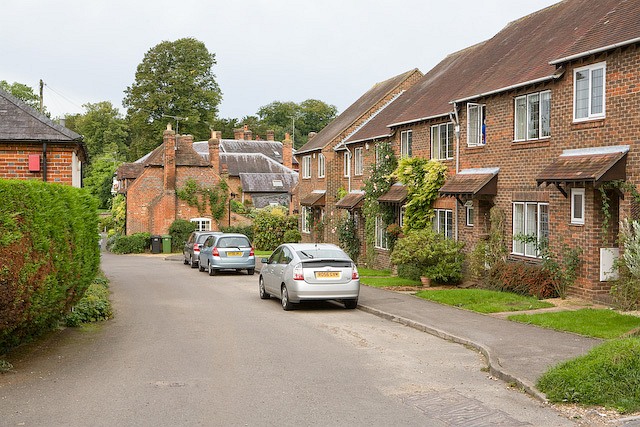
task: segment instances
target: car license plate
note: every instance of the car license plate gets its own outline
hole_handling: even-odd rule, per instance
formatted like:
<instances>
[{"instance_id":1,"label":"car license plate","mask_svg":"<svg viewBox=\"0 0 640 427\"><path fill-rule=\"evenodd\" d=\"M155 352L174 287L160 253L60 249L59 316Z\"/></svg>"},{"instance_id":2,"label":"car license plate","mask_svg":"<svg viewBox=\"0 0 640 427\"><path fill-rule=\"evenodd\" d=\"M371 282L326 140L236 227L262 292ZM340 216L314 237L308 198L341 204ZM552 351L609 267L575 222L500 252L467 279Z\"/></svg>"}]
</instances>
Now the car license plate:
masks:
<instances>
[{"instance_id":1,"label":"car license plate","mask_svg":"<svg viewBox=\"0 0 640 427\"><path fill-rule=\"evenodd\" d=\"M227 256L230 257L239 257L243 255L243 252L227 252Z\"/></svg>"},{"instance_id":2,"label":"car license plate","mask_svg":"<svg viewBox=\"0 0 640 427\"><path fill-rule=\"evenodd\" d=\"M338 271L316 271L314 276L318 279L335 279L340 278L340 272Z\"/></svg>"}]
</instances>

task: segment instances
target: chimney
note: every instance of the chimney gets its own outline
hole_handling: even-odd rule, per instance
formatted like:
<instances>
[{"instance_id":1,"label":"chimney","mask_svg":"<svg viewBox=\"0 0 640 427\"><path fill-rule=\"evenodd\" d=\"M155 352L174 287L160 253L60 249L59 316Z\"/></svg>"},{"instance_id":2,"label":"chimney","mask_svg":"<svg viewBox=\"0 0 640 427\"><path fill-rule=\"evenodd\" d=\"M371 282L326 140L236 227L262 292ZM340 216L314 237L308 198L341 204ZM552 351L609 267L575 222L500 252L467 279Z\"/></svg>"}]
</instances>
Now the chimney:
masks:
<instances>
[{"instance_id":1,"label":"chimney","mask_svg":"<svg viewBox=\"0 0 640 427\"><path fill-rule=\"evenodd\" d=\"M219 145L219 141L218 136L222 132L216 132L212 131L211 137L208 141L209 157L210 163L216 175L220 175L220 164Z\"/></svg>"},{"instance_id":2,"label":"chimney","mask_svg":"<svg viewBox=\"0 0 640 427\"><path fill-rule=\"evenodd\" d=\"M240 128L241 129L235 129L233 130L234 134L234 139L237 140L242 140L244 137L244 129Z\"/></svg>"},{"instance_id":3,"label":"chimney","mask_svg":"<svg viewBox=\"0 0 640 427\"><path fill-rule=\"evenodd\" d=\"M244 135L244 139L249 141L252 140L252 131L249 130L248 125L244 125L244 130L243 128Z\"/></svg>"},{"instance_id":4,"label":"chimney","mask_svg":"<svg viewBox=\"0 0 640 427\"><path fill-rule=\"evenodd\" d=\"M308 140L310 140L316 136L318 134L315 132L309 132L308 136Z\"/></svg>"},{"instance_id":5,"label":"chimney","mask_svg":"<svg viewBox=\"0 0 640 427\"><path fill-rule=\"evenodd\" d=\"M169 123L166 130L163 133L164 155L164 191L171 191L175 190L176 176L176 153L177 149L176 138L176 134L172 129Z\"/></svg>"},{"instance_id":6,"label":"chimney","mask_svg":"<svg viewBox=\"0 0 640 427\"><path fill-rule=\"evenodd\" d=\"M292 142L289 133L286 133L284 141L282 143L282 165L290 169L293 169L292 154Z\"/></svg>"},{"instance_id":7,"label":"chimney","mask_svg":"<svg viewBox=\"0 0 640 427\"><path fill-rule=\"evenodd\" d=\"M267 130L266 133L266 140L269 141L274 141L275 139L274 134L275 136L275 134L274 130Z\"/></svg>"},{"instance_id":8,"label":"chimney","mask_svg":"<svg viewBox=\"0 0 640 427\"><path fill-rule=\"evenodd\" d=\"M212 136L216 138L220 143L222 140L222 131L214 131L216 132L212 132Z\"/></svg>"}]
</instances>

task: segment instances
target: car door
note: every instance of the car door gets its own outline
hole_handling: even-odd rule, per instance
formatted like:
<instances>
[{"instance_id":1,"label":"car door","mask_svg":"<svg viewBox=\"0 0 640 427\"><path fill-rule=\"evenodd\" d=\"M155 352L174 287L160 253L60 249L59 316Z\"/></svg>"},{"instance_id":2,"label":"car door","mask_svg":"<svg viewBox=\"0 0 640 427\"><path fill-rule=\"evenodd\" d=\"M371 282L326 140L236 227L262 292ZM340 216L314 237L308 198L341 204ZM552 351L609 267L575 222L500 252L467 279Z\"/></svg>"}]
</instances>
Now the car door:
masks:
<instances>
[{"instance_id":1,"label":"car door","mask_svg":"<svg viewBox=\"0 0 640 427\"><path fill-rule=\"evenodd\" d=\"M263 266L261 272L266 290L275 293L275 291L279 292L279 280L275 273L280 257L282 253L282 247L278 247L272 254L269 258L267 264Z\"/></svg>"},{"instance_id":2,"label":"car door","mask_svg":"<svg viewBox=\"0 0 640 427\"><path fill-rule=\"evenodd\" d=\"M273 275L275 279L274 287L274 291L280 292L280 288L282 283L286 283L288 278L287 275L292 274L287 267L290 262L292 258L290 249L283 245L281 253L277 261L273 266Z\"/></svg>"}]
</instances>

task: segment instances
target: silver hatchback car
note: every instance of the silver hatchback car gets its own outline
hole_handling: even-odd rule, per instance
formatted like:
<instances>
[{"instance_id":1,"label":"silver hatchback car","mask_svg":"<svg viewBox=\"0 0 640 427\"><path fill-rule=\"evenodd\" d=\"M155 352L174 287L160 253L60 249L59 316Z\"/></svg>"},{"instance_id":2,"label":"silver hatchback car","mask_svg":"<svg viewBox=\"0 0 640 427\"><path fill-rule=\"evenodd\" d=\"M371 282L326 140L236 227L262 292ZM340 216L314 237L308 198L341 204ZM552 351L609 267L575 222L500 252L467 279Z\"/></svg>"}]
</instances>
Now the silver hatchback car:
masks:
<instances>
[{"instance_id":1,"label":"silver hatchback car","mask_svg":"<svg viewBox=\"0 0 640 427\"><path fill-rule=\"evenodd\" d=\"M209 275L213 276L219 271L225 269L229 269L240 271L246 269L249 275L253 275L255 271L255 259L254 250L248 238L244 234L228 233L222 233L209 236L200 249L198 267L200 271L208 271Z\"/></svg>"},{"instance_id":2,"label":"silver hatchback car","mask_svg":"<svg viewBox=\"0 0 640 427\"><path fill-rule=\"evenodd\" d=\"M287 243L278 247L269 258L263 258L259 281L259 293L261 299L269 299L272 295L280 299L284 310L291 310L295 304L305 300L337 300L342 301L347 309L353 309L357 307L360 286L358 270L355 264L344 251L335 245L323 243Z\"/></svg>"}]
</instances>

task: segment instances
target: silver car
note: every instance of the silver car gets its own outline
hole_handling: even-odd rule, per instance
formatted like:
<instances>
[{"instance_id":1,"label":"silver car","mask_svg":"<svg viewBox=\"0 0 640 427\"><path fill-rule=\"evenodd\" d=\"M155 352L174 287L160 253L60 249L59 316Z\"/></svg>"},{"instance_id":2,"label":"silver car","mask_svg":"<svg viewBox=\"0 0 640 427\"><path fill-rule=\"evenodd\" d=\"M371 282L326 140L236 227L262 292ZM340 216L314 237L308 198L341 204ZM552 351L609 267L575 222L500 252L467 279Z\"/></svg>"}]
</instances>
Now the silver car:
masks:
<instances>
[{"instance_id":1,"label":"silver car","mask_svg":"<svg viewBox=\"0 0 640 427\"><path fill-rule=\"evenodd\" d=\"M216 234L222 234L221 232L203 231L195 231L190 234L188 239L183 248L183 261L185 265L190 265L192 269L198 267L200 249L207 237Z\"/></svg>"},{"instance_id":2,"label":"silver car","mask_svg":"<svg viewBox=\"0 0 640 427\"><path fill-rule=\"evenodd\" d=\"M249 275L253 275L255 271L255 259L254 250L248 238L244 234L228 233L210 235L200 249L198 267L200 271L208 271L209 275L214 276L219 270L229 269L240 271L246 269Z\"/></svg>"},{"instance_id":3,"label":"silver car","mask_svg":"<svg viewBox=\"0 0 640 427\"><path fill-rule=\"evenodd\" d=\"M344 251L335 245L323 243L289 243L279 246L270 257L261 259L262 265L259 280L259 293L261 299L269 299L272 295L280 299L284 310L291 310L295 304L305 300L337 300L342 301L347 309L354 309L357 305L360 287L358 270L355 264Z\"/></svg>"}]
</instances>

